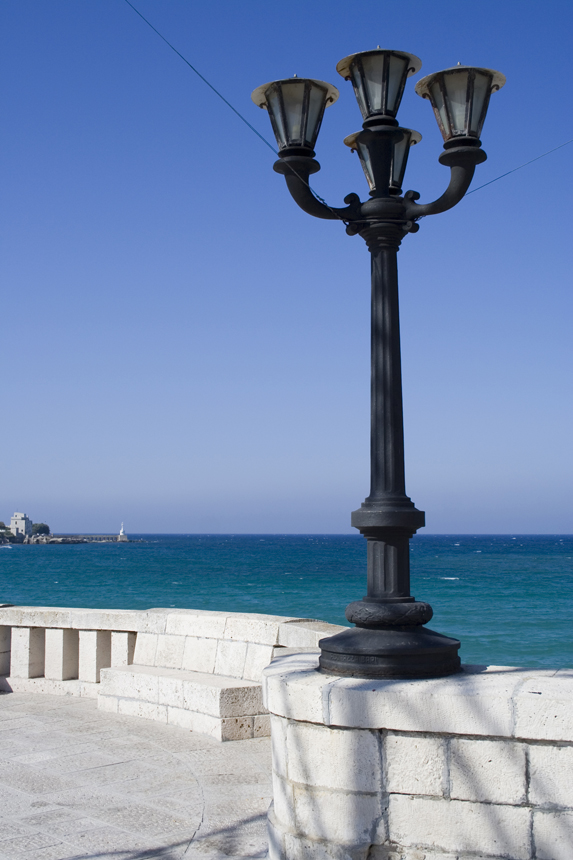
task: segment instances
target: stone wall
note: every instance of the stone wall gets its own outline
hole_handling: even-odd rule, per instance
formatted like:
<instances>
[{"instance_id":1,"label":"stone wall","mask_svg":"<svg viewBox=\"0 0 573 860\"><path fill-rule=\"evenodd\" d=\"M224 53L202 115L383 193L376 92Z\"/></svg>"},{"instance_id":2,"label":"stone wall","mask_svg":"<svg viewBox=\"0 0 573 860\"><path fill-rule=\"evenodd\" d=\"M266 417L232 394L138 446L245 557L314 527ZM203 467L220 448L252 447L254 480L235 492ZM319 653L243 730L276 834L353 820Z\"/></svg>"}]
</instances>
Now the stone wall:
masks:
<instances>
[{"instance_id":1,"label":"stone wall","mask_svg":"<svg viewBox=\"0 0 573 860\"><path fill-rule=\"evenodd\" d=\"M276 649L316 647L319 638L344 629L318 620L281 616L186 609L113 610L49 607L0 606L0 689L98 697L101 674L105 669L126 667L132 664L158 669L188 671L260 682L263 668L270 663Z\"/></svg>"},{"instance_id":2,"label":"stone wall","mask_svg":"<svg viewBox=\"0 0 573 860\"><path fill-rule=\"evenodd\" d=\"M234 741L270 735L270 718L262 703L261 674L277 652L314 648L321 637L344 629L317 620L255 614L176 609L153 609L142 611L0 606L0 692L31 692L96 698L101 710L163 722L207 734L220 741Z\"/></svg>"},{"instance_id":3,"label":"stone wall","mask_svg":"<svg viewBox=\"0 0 573 860\"><path fill-rule=\"evenodd\" d=\"M279 657L265 672L264 701L272 716L274 802L269 814L270 860L446 860L571 860L573 856L573 670L547 671L492 667L466 667L462 674L442 679L407 681L369 681L318 674L316 655Z\"/></svg>"}]
</instances>

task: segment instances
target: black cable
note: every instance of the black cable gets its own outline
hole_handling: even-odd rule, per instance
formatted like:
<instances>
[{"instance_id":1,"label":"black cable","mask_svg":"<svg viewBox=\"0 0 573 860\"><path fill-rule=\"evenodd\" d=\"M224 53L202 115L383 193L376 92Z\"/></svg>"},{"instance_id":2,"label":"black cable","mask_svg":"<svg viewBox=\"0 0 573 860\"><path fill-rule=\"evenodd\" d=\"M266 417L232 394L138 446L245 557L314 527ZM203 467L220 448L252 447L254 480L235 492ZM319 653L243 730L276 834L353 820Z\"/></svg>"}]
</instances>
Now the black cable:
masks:
<instances>
[{"instance_id":1,"label":"black cable","mask_svg":"<svg viewBox=\"0 0 573 860\"><path fill-rule=\"evenodd\" d=\"M169 41L145 18L129 0L124 0L138 16L189 66L189 67L235 114L272 150L275 155L277 155L276 150L272 144L227 100Z\"/></svg>"},{"instance_id":2,"label":"black cable","mask_svg":"<svg viewBox=\"0 0 573 860\"><path fill-rule=\"evenodd\" d=\"M477 187L466 193L466 196L479 190L501 179L546 156L569 144L573 143L573 138L548 151L509 171L482 185Z\"/></svg>"},{"instance_id":3,"label":"black cable","mask_svg":"<svg viewBox=\"0 0 573 860\"><path fill-rule=\"evenodd\" d=\"M188 66L257 136L262 141L272 150L275 155L278 155L276 149L233 105L201 74L151 23L129 0L124 1ZM297 173L293 167L290 167L291 171L301 179L311 192L315 198L325 206L338 218L344 223L347 223L344 218L327 204L325 200L317 194L307 181Z\"/></svg>"}]
</instances>

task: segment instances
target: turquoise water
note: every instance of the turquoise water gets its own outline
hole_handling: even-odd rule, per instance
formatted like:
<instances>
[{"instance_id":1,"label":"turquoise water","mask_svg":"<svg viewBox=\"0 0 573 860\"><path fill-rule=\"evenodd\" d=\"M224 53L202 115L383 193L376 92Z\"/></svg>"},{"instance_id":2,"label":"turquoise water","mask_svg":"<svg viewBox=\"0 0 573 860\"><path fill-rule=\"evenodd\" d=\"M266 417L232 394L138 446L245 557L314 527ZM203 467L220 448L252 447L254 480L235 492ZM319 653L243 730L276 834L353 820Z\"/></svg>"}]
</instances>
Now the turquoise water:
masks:
<instances>
[{"instance_id":1,"label":"turquoise water","mask_svg":"<svg viewBox=\"0 0 573 860\"><path fill-rule=\"evenodd\" d=\"M31 546L15 545L0 548L0 602L29 605L139 609L154 607L197 608L313 617L344 625L344 606L365 594L365 540L358 535L131 535L142 540L130 543ZM573 667L573 536L492 536L418 535L411 542L412 594L431 603L435 611L430 627L461 639L463 662L544 667Z\"/></svg>"}]
</instances>

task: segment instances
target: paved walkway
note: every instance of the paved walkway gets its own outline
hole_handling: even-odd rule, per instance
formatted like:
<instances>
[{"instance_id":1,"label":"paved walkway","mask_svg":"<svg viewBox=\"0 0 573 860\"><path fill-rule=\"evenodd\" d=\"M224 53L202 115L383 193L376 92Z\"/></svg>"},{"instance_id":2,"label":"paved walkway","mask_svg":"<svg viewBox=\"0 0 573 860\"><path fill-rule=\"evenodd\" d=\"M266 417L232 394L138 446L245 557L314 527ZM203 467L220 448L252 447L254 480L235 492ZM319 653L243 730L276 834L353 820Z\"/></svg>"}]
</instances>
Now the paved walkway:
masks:
<instances>
[{"instance_id":1,"label":"paved walkway","mask_svg":"<svg viewBox=\"0 0 573 860\"><path fill-rule=\"evenodd\" d=\"M231 858L263 858L267 852L265 821L271 795L270 739L264 738L222 744L186 730L136 718L98 712L94 700L23 693L0 694L0 860L75 860L81 858L112 858L116 860L200 860L227 860Z\"/></svg>"}]
</instances>

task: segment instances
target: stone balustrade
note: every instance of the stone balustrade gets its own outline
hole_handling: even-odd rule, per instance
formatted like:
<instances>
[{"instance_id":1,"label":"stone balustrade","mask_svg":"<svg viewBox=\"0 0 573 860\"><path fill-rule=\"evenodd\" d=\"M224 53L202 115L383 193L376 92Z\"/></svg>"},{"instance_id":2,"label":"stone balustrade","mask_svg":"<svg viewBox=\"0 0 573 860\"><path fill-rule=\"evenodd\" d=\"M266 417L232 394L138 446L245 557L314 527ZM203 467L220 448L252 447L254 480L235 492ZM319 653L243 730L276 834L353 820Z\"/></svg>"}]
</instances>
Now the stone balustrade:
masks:
<instances>
[{"instance_id":1,"label":"stone balustrade","mask_svg":"<svg viewBox=\"0 0 573 860\"><path fill-rule=\"evenodd\" d=\"M236 740L270 734L270 720L262 703L261 672L280 651L315 648L319 639L343 629L320 621L290 617L180 609L153 609L142 611L0 606L0 690L95 697L100 709L183 726L222 740Z\"/></svg>"},{"instance_id":2,"label":"stone balustrade","mask_svg":"<svg viewBox=\"0 0 573 860\"><path fill-rule=\"evenodd\" d=\"M1 606L0 611L0 690L34 691L96 697L102 668L113 666L123 666L132 663L137 633L142 628L146 630L150 623L144 612L116 610L68 609L45 607L27 607Z\"/></svg>"}]
</instances>

